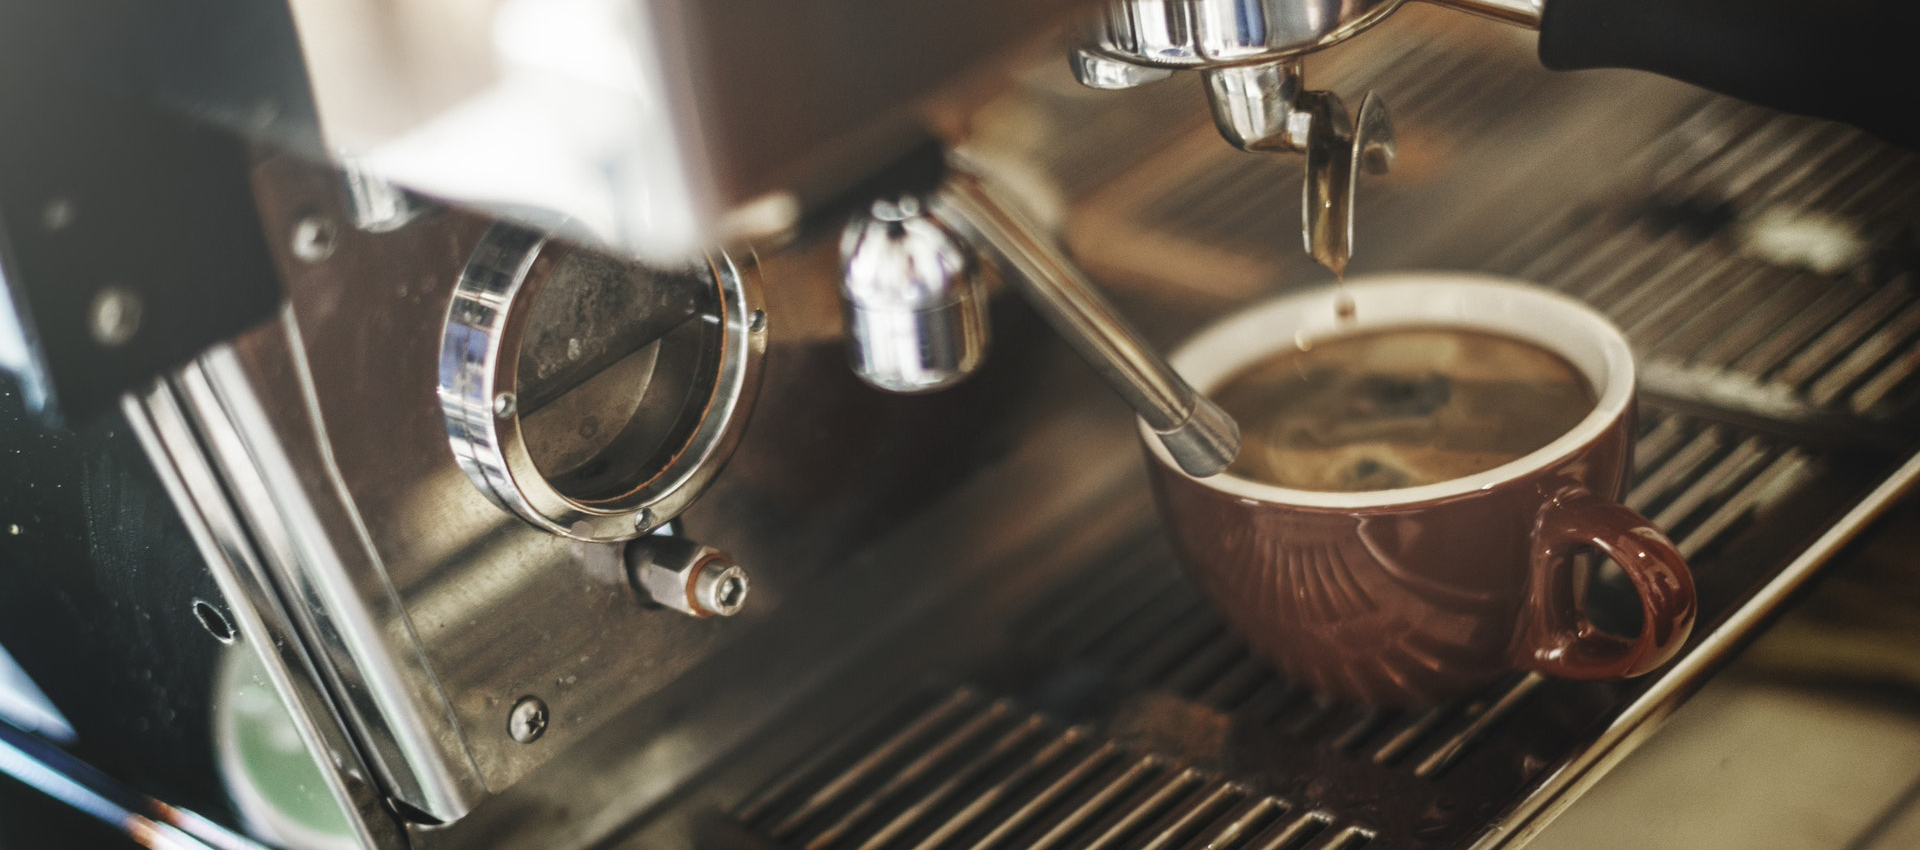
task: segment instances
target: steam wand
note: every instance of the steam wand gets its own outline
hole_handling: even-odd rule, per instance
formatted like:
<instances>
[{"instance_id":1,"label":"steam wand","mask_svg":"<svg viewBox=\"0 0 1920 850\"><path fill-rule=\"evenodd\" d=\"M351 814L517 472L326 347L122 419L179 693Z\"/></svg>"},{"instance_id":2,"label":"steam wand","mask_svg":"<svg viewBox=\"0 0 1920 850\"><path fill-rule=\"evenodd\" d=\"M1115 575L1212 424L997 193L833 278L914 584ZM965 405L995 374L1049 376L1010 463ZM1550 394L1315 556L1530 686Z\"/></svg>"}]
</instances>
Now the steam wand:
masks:
<instances>
[{"instance_id":1,"label":"steam wand","mask_svg":"<svg viewBox=\"0 0 1920 850\"><path fill-rule=\"evenodd\" d=\"M987 252L1013 271L1012 281L1047 321L1129 403L1156 434L1182 469L1199 478L1222 473L1239 452L1239 430L1230 417L1186 382L1147 345L1046 232L974 174L966 162L956 157L939 188L925 194L878 199L852 218L842 235L843 284L854 370L874 386L897 392L921 392L947 387L977 368L986 344L985 298L980 295L975 249Z\"/></svg>"},{"instance_id":2,"label":"steam wand","mask_svg":"<svg viewBox=\"0 0 1920 850\"><path fill-rule=\"evenodd\" d=\"M959 224L977 234L979 243L1016 271L1014 283L1056 331L1068 341L1135 410L1159 438L1182 469L1198 478L1222 473L1240 451L1240 429L1226 413L1186 382L1158 353L1144 343L1122 316L1109 304L1069 257L1013 204L1005 203L990 187L963 168L955 170L935 200L935 211L948 211Z\"/></svg>"},{"instance_id":3,"label":"steam wand","mask_svg":"<svg viewBox=\"0 0 1920 850\"><path fill-rule=\"evenodd\" d=\"M924 392L951 386L975 370L983 359L989 331L974 248L986 250L1014 271L1014 283L1050 324L1134 407L1185 472L1202 478L1223 472L1239 451L1239 429L1227 414L1191 387L1151 350L1044 231L977 177L963 158L955 158L937 190L877 199L850 219L842 236L843 286L854 370L873 385L894 392ZM1229 140L1249 151L1303 152L1306 172L1302 197L1303 242L1308 253L1341 277L1352 254L1354 185L1360 172L1383 173L1390 167L1396 147L1384 103L1370 91L1352 119L1338 95L1302 90L1298 60L1211 68L1205 73L1216 123ZM1080 51L1075 65L1083 80L1132 84L1146 81L1128 74L1145 69Z\"/></svg>"}]
</instances>

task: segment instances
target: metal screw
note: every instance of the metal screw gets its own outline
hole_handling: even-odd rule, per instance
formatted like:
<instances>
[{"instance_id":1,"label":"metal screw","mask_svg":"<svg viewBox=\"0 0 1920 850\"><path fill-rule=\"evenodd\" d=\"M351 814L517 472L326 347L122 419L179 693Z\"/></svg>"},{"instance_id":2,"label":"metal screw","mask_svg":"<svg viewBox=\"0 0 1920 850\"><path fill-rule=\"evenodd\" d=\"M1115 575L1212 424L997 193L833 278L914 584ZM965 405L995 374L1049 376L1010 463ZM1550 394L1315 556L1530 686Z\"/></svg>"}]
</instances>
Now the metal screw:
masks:
<instances>
[{"instance_id":1,"label":"metal screw","mask_svg":"<svg viewBox=\"0 0 1920 850\"><path fill-rule=\"evenodd\" d=\"M511 393L502 393L495 396L493 403L493 411L496 418L506 418L512 416L516 409L516 396Z\"/></svg>"},{"instance_id":2,"label":"metal screw","mask_svg":"<svg viewBox=\"0 0 1920 850\"><path fill-rule=\"evenodd\" d=\"M650 531L656 524L654 512L649 508L643 508L634 515L634 525L636 530L643 533Z\"/></svg>"},{"instance_id":3,"label":"metal screw","mask_svg":"<svg viewBox=\"0 0 1920 850\"><path fill-rule=\"evenodd\" d=\"M735 610L744 602L748 587L745 579L740 576L728 576L723 578L716 596L720 607Z\"/></svg>"},{"instance_id":4,"label":"metal screw","mask_svg":"<svg viewBox=\"0 0 1920 850\"><path fill-rule=\"evenodd\" d=\"M767 324L767 316L764 310L756 309L751 313L749 321L749 330L754 333L759 333L765 331Z\"/></svg>"},{"instance_id":5,"label":"metal screw","mask_svg":"<svg viewBox=\"0 0 1920 850\"><path fill-rule=\"evenodd\" d=\"M94 341L103 347L114 348L125 344L133 338L139 327L143 311L142 302L138 294L122 286L109 285L98 291L92 300L89 311L89 330Z\"/></svg>"},{"instance_id":6,"label":"metal screw","mask_svg":"<svg viewBox=\"0 0 1920 850\"><path fill-rule=\"evenodd\" d=\"M359 230L375 233L389 232L398 229L419 216L421 211L408 194L371 169L363 156L345 154L340 158L341 172L350 202L353 224Z\"/></svg>"},{"instance_id":7,"label":"metal screw","mask_svg":"<svg viewBox=\"0 0 1920 850\"><path fill-rule=\"evenodd\" d=\"M712 615L727 617L736 614L742 607L749 590L749 584L745 571L737 565L723 560L715 559L706 562L695 576L693 586L696 603Z\"/></svg>"},{"instance_id":8,"label":"metal screw","mask_svg":"<svg viewBox=\"0 0 1920 850\"><path fill-rule=\"evenodd\" d=\"M319 262L330 256L335 246L335 230L332 223L319 215L309 215L300 219L293 227L291 246L294 256L305 262Z\"/></svg>"},{"instance_id":9,"label":"metal screw","mask_svg":"<svg viewBox=\"0 0 1920 850\"><path fill-rule=\"evenodd\" d=\"M549 723L549 713L546 704L536 696L529 695L521 698L514 705L509 715L508 730L511 737L519 743L531 743L542 736Z\"/></svg>"}]
</instances>

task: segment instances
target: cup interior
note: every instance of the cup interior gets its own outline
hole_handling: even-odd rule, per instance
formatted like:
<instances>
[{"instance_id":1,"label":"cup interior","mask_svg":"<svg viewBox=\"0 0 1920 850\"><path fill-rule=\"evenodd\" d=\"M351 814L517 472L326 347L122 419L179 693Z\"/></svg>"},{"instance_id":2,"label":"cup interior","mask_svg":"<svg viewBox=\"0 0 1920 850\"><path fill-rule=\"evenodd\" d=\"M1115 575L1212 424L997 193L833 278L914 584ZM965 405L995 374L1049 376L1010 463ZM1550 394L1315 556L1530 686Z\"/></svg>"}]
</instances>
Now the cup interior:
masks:
<instances>
[{"instance_id":1,"label":"cup interior","mask_svg":"<svg viewBox=\"0 0 1920 850\"><path fill-rule=\"evenodd\" d=\"M1355 318L1349 322L1335 315L1339 290L1333 285L1277 297L1235 312L1200 331L1169 357L1173 367L1202 393L1208 393L1250 365L1301 343L1406 326L1453 327L1509 336L1559 354L1583 374L1594 391L1597 404L1575 427L1540 449L1504 465L1469 476L1409 488L1353 492L1329 492L1291 489L1224 474L1194 481L1238 496L1266 502L1340 509L1381 506L1441 499L1491 487L1548 465L1596 439L1630 407L1634 385L1632 353L1624 336L1607 318L1581 302L1542 287L1493 276L1452 272L1416 272L1357 277L1347 282L1345 292L1353 300ZM1184 475L1143 421L1140 432L1158 461L1176 473Z\"/></svg>"}]
</instances>

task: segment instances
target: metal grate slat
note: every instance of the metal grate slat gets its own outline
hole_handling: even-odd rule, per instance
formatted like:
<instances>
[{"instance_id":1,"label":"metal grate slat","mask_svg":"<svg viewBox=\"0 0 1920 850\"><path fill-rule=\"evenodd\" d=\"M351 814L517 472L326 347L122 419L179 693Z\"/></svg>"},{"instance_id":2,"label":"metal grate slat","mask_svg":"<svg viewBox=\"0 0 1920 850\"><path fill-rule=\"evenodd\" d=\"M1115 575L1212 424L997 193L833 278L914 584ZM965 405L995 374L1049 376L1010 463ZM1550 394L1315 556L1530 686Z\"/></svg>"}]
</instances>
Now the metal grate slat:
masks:
<instances>
[{"instance_id":1,"label":"metal grate slat","mask_svg":"<svg viewBox=\"0 0 1920 850\"><path fill-rule=\"evenodd\" d=\"M1517 680L1481 707L1477 705L1468 710L1469 722L1458 731L1439 742L1414 766L1413 773L1422 778L1432 778L1439 775L1465 755L1474 743L1496 726L1543 684L1544 679L1536 674L1528 674Z\"/></svg>"},{"instance_id":2,"label":"metal grate slat","mask_svg":"<svg viewBox=\"0 0 1920 850\"><path fill-rule=\"evenodd\" d=\"M944 777L936 786L920 795L893 818L875 830L858 845L859 850L878 850L923 820L966 785L1006 758L1046 726L1046 719L1032 714L1003 732L990 744L978 753L956 765L948 766ZM987 797L981 794L960 808L963 813ZM946 826L956 825L956 818L944 820Z\"/></svg>"},{"instance_id":3,"label":"metal grate slat","mask_svg":"<svg viewBox=\"0 0 1920 850\"><path fill-rule=\"evenodd\" d=\"M1701 431L1685 446L1655 466L1642 472L1640 479L1629 491L1624 501L1630 507L1645 514L1654 509L1661 496L1684 483L1686 477L1722 448L1726 439L1724 429L1710 425Z\"/></svg>"},{"instance_id":4,"label":"metal grate slat","mask_svg":"<svg viewBox=\"0 0 1920 850\"><path fill-rule=\"evenodd\" d=\"M956 835L973 826L986 813L1007 800L1036 776L1044 772L1088 739L1091 734L1087 727L1075 726L1064 730L1029 758L1016 762L1012 770L964 804L948 818L940 823L919 842L913 846L913 850L932 850L947 843Z\"/></svg>"},{"instance_id":5,"label":"metal grate slat","mask_svg":"<svg viewBox=\"0 0 1920 850\"><path fill-rule=\"evenodd\" d=\"M1920 332L1920 301L1908 302L1904 310L1878 329L1874 334L1856 345L1825 373L1811 383L1806 390L1807 395L1815 404L1826 406L1869 376L1871 370L1900 347L1910 342L1915 334Z\"/></svg>"},{"instance_id":6,"label":"metal grate slat","mask_svg":"<svg viewBox=\"0 0 1920 850\"><path fill-rule=\"evenodd\" d=\"M1045 811L1066 798L1113 764L1114 760L1121 757L1123 752L1117 743L1108 741L1087 754L1037 792L966 850L993 850L1014 834L1024 829Z\"/></svg>"},{"instance_id":7,"label":"metal grate slat","mask_svg":"<svg viewBox=\"0 0 1920 850\"><path fill-rule=\"evenodd\" d=\"M1812 459L1798 450L1791 450L1782 454L1736 493L1726 499L1717 510L1685 534L1677 538L1676 546L1690 560L1716 541L1738 521L1770 505L1805 482L1813 467Z\"/></svg>"},{"instance_id":8,"label":"metal grate slat","mask_svg":"<svg viewBox=\"0 0 1920 850\"><path fill-rule=\"evenodd\" d=\"M1690 470L1688 474L1696 477L1652 518L1655 524L1674 535L1683 535L1691 529L1684 523L1697 511L1710 500L1723 494L1739 482L1765 458L1766 450L1760 438L1754 437L1742 441L1710 468Z\"/></svg>"},{"instance_id":9,"label":"metal grate slat","mask_svg":"<svg viewBox=\"0 0 1920 850\"><path fill-rule=\"evenodd\" d=\"M935 774L935 770L1009 716L1011 709L1005 700L996 700L961 724L903 765L845 811L841 816L819 831L803 845L808 850L820 850L837 844L863 822L882 811L884 806L922 780Z\"/></svg>"},{"instance_id":10,"label":"metal grate slat","mask_svg":"<svg viewBox=\"0 0 1920 850\"><path fill-rule=\"evenodd\" d=\"M857 759L849 768L808 796L791 812L771 828L773 835L780 836L792 833L807 821L815 817L857 785L869 781L882 765L892 761L908 750L913 743L982 701L981 695L970 689L960 689L952 693L874 748Z\"/></svg>"}]
</instances>

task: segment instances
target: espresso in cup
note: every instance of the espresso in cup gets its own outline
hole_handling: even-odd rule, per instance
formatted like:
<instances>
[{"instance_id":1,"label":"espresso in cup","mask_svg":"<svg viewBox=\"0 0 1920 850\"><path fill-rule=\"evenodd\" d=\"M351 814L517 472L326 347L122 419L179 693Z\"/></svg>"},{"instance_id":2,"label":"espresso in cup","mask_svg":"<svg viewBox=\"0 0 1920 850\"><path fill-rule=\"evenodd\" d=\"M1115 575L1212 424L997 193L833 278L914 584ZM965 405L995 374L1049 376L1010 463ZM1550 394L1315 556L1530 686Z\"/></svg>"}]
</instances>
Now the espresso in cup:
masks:
<instances>
[{"instance_id":1,"label":"espresso in cup","mask_svg":"<svg viewBox=\"0 0 1920 850\"><path fill-rule=\"evenodd\" d=\"M1236 418L1244 446L1227 473L1200 479L1181 471L1143 422L1141 432L1167 533L1185 567L1235 630L1286 674L1325 694L1372 703L1413 704L1454 697L1518 669L1571 678L1600 679L1642 674L1673 657L1690 631L1695 613L1694 589L1683 556L1653 524L1622 504L1634 432L1634 368L1627 340L1604 316L1566 296L1519 282L1462 273L1427 272L1349 280L1357 319L1337 318L1338 290L1328 287L1249 306L1203 330L1172 354L1172 366ZM1594 628L1578 591L1580 555L1595 551L1618 563L1640 597L1643 625L1638 634L1616 635Z\"/></svg>"},{"instance_id":2,"label":"espresso in cup","mask_svg":"<svg viewBox=\"0 0 1920 850\"><path fill-rule=\"evenodd\" d=\"M1210 396L1241 426L1242 448L1227 474L1288 488L1346 492L1403 488L1435 483L1493 469L1542 448L1571 429L1594 408L1595 393L1580 372L1564 358L1540 346L1489 332L1437 326L1419 326L1304 340L1227 378Z\"/></svg>"}]
</instances>

